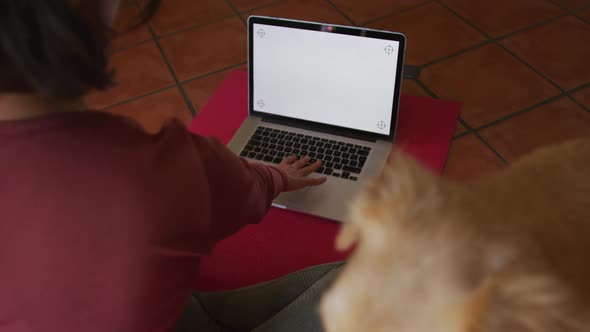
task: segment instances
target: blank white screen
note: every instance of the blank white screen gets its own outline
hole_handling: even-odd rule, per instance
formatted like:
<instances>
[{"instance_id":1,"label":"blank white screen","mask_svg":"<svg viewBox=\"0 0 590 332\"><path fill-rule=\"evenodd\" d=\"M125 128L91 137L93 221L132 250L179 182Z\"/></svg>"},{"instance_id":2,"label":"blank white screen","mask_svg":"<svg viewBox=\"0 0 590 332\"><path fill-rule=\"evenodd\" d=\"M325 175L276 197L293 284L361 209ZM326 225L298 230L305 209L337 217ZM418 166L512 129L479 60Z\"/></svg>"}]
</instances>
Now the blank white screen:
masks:
<instances>
[{"instance_id":1,"label":"blank white screen","mask_svg":"<svg viewBox=\"0 0 590 332\"><path fill-rule=\"evenodd\" d=\"M300 29L253 24L253 106L255 111L273 114L381 134L390 134L399 48L399 42L387 40Z\"/></svg>"}]
</instances>

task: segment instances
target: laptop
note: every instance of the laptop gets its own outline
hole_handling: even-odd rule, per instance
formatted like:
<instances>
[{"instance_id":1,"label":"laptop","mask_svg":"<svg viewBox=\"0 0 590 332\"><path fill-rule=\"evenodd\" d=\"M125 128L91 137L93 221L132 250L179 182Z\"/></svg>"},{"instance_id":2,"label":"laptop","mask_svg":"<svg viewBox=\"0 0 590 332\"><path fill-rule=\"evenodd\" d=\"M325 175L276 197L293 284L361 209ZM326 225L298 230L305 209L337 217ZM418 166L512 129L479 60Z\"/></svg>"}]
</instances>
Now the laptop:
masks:
<instances>
[{"instance_id":1,"label":"laptop","mask_svg":"<svg viewBox=\"0 0 590 332\"><path fill-rule=\"evenodd\" d=\"M244 158L270 164L278 164L286 155L311 156L311 163L319 159L324 163L313 176L326 176L328 180L325 184L279 195L273 203L275 207L296 211L336 221L344 221L348 213L348 205L364 181L379 174L387 159L395 137L406 39L403 34L369 29L258 16L248 18L249 86L249 115L229 143L229 148Z\"/></svg>"}]
</instances>

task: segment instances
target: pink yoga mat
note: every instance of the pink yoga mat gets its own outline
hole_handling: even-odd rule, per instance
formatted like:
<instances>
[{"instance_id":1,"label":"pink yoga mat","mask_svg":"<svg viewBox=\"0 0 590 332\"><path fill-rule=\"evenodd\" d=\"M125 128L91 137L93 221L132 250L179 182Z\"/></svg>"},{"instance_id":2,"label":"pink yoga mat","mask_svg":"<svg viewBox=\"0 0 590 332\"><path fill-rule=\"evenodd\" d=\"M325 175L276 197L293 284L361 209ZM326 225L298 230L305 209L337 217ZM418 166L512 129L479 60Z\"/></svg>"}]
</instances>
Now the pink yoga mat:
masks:
<instances>
[{"instance_id":1,"label":"pink yoga mat","mask_svg":"<svg viewBox=\"0 0 590 332\"><path fill-rule=\"evenodd\" d=\"M195 284L196 289L202 291L215 291L233 289L271 280L314 265L344 260L348 254L336 252L333 248L333 242L340 224L280 209L272 208L260 224L248 226L231 236L218 243L212 253L201 261L200 272ZM401 97L396 144L412 155L435 172L439 173L443 170L461 106L459 103L405 95ZM239 69L227 77L189 127L192 132L206 136L215 136L227 144L247 115L247 72Z\"/></svg>"}]
</instances>

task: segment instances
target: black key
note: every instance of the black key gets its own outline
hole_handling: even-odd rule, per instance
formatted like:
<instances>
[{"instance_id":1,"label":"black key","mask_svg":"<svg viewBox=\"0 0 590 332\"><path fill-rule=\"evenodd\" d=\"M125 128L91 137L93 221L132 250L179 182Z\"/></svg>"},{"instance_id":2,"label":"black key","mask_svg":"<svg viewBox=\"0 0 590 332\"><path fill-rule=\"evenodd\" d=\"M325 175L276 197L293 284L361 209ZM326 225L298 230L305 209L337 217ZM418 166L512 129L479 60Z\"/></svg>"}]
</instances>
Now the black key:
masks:
<instances>
[{"instance_id":1,"label":"black key","mask_svg":"<svg viewBox=\"0 0 590 332\"><path fill-rule=\"evenodd\" d=\"M291 152L295 155L300 155L302 153L300 149L293 149L293 152Z\"/></svg>"},{"instance_id":2,"label":"black key","mask_svg":"<svg viewBox=\"0 0 590 332\"><path fill-rule=\"evenodd\" d=\"M267 155L268 156L264 156L263 161L268 162L272 162L274 159L274 157Z\"/></svg>"},{"instance_id":3,"label":"black key","mask_svg":"<svg viewBox=\"0 0 590 332\"><path fill-rule=\"evenodd\" d=\"M311 146L315 146L317 143L317 141L311 140L307 143Z\"/></svg>"},{"instance_id":4,"label":"black key","mask_svg":"<svg viewBox=\"0 0 590 332\"><path fill-rule=\"evenodd\" d=\"M354 148L357 149L362 149L362 146L358 145L354 145Z\"/></svg>"},{"instance_id":5,"label":"black key","mask_svg":"<svg viewBox=\"0 0 590 332\"><path fill-rule=\"evenodd\" d=\"M329 143L332 144L337 144L337 142L333 140L329 140Z\"/></svg>"},{"instance_id":6,"label":"black key","mask_svg":"<svg viewBox=\"0 0 590 332\"><path fill-rule=\"evenodd\" d=\"M343 147L339 150L342 152L348 152L348 147Z\"/></svg>"},{"instance_id":7,"label":"black key","mask_svg":"<svg viewBox=\"0 0 590 332\"><path fill-rule=\"evenodd\" d=\"M312 139L312 136L308 135L304 135L305 138L308 139Z\"/></svg>"},{"instance_id":8,"label":"black key","mask_svg":"<svg viewBox=\"0 0 590 332\"><path fill-rule=\"evenodd\" d=\"M268 136L270 133L267 131L263 131L261 135L264 136Z\"/></svg>"},{"instance_id":9,"label":"black key","mask_svg":"<svg viewBox=\"0 0 590 332\"><path fill-rule=\"evenodd\" d=\"M262 138L262 142L269 142L270 141L270 137L266 136Z\"/></svg>"},{"instance_id":10,"label":"black key","mask_svg":"<svg viewBox=\"0 0 590 332\"><path fill-rule=\"evenodd\" d=\"M328 149L326 150L332 149L333 145L332 147L332 144L326 144L325 143L324 148Z\"/></svg>"},{"instance_id":11,"label":"black key","mask_svg":"<svg viewBox=\"0 0 590 332\"><path fill-rule=\"evenodd\" d=\"M319 148L323 148L325 144L326 143L324 143L320 141L321 142L319 142L315 145Z\"/></svg>"},{"instance_id":12,"label":"black key","mask_svg":"<svg viewBox=\"0 0 590 332\"><path fill-rule=\"evenodd\" d=\"M254 140L261 140L262 138L262 136L257 134L253 135L251 139Z\"/></svg>"},{"instance_id":13,"label":"black key","mask_svg":"<svg viewBox=\"0 0 590 332\"><path fill-rule=\"evenodd\" d=\"M370 147L363 147L363 150L368 151L372 150L371 149Z\"/></svg>"},{"instance_id":14,"label":"black key","mask_svg":"<svg viewBox=\"0 0 590 332\"><path fill-rule=\"evenodd\" d=\"M339 177L340 177L340 173L338 173L334 172L333 174L332 172L332 176Z\"/></svg>"},{"instance_id":15,"label":"black key","mask_svg":"<svg viewBox=\"0 0 590 332\"><path fill-rule=\"evenodd\" d=\"M279 135L275 132L274 132L269 135L271 138L275 138Z\"/></svg>"},{"instance_id":16,"label":"black key","mask_svg":"<svg viewBox=\"0 0 590 332\"><path fill-rule=\"evenodd\" d=\"M310 159L308 163L311 164L313 164L317 162L319 160L317 159L313 156L310 155L310 157L313 159Z\"/></svg>"},{"instance_id":17,"label":"black key","mask_svg":"<svg viewBox=\"0 0 590 332\"><path fill-rule=\"evenodd\" d=\"M358 155L351 155L350 159L353 160L358 160L359 156L358 158Z\"/></svg>"},{"instance_id":18,"label":"black key","mask_svg":"<svg viewBox=\"0 0 590 332\"><path fill-rule=\"evenodd\" d=\"M353 154L357 154L358 150L354 148L350 148L349 151L349 153Z\"/></svg>"},{"instance_id":19,"label":"black key","mask_svg":"<svg viewBox=\"0 0 590 332\"><path fill-rule=\"evenodd\" d=\"M312 137L312 138L314 141L318 141L319 143L320 139L319 137Z\"/></svg>"},{"instance_id":20,"label":"black key","mask_svg":"<svg viewBox=\"0 0 590 332\"><path fill-rule=\"evenodd\" d=\"M352 176L348 178L353 181L357 181L359 179L356 177Z\"/></svg>"},{"instance_id":21,"label":"black key","mask_svg":"<svg viewBox=\"0 0 590 332\"><path fill-rule=\"evenodd\" d=\"M265 142L266 143L263 143L260 145L264 148L268 148L270 144Z\"/></svg>"},{"instance_id":22,"label":"black key","mask_svg":"<svg viewBox=\"0 0 590 332\"><path fill-rule=\"evenodd\" d=\"M348 153L343 153L342 156L344 158L348 158L346 159L350 158L350 154Z\"/></svg>"},{"instance_id":23,"label":"black key","mask_svg":"<svg viewBox=\"0 0 590 332\"><path fill-rule=\"evenodd\" d=\"M334 167L334 163L332 162L328 162L324 165L328 168L332 168Z\"/></svg>"},{"instance_id":24,"label":"black key","mask_svg":"<svg viewBox=\"0 0 590 332\"><path fill-rule=\"evenodd\" d=\"M308 142L308 139L301 139L301 141L299 141L303 144L308 144L309 140Z\"/></svg>"},{"instance_id":25,"label":"black key","mask_svg":"<svg viewBox=\"0 0 590 332\"><path fill-rule=\"evenodd\" d=\"M264 157L265 156L261 153L258 153L255 157L256 160L262 160Z\"/></svg>"},{"instance_id":26,"label":"black key","mask_svg":"<svg viewBox=\"0 0 590 332\"><path fill-rule=\"evenodd\" d=\"M343 142L337 142L338 145L345 145L345 143Z\"/></svg>"},{"instance_id":27,"label":"black key","mask_svg":"<svg viewBox=\"0 0 590 332\"><path fill-rule=\"evenodd\" d=\"M350 143L346 143L346 146L350 148L355 146L354 145Z\"/></svg>"},{"instance_id":28,"label":"black key","mask_svg":"<svg viewBox=\"0 0 590 332\"><path fill-rule=\"evenodd\" d=\"M286 141L285 146L290 147L294 146L295 144L296 146L296 143L288 142L287 143Z\"/></svg>"},{"instance_id":29,"label":"black key","mask_svg":"<svg viewBox=\"0 0 590 332\"><path fill-rule=\"evenodd\" d=\"M322 154L318 152L317 156L315 157L320 160L324 160L325 159L325 155Z\"/></svg>"},{"instance_id":30,"label":"black key","mask_svg":"<svg viewBox=\"0 0 590 332\"><path fill-rule=\"evenodd\" d=\"M275 157L273 161L273 163L277 164L281 162L282 160L283 159L279 157Z\"/></svg>"},{"instance_id":31,"label":"black key","mask_svg":"<svg viewBox=\"0 0 590 332\"><path fill-rule=\"evenodd\" d=\"M277 148L277 145L275 144L270 144L269 147L269 149L274 150L278 149Z\"/></svg>"},{"instance_id":32,"label":"black key","mask_svg":"<svg viewBox=\"0 0 590 332\"><path fill-rule=\"evenodd\" d=\"M289 141L293 141L295 138L295 136L291 134L287 135L286 134L285 140Z\"/></svg>"},{"instance_id":33,"label":"black key","mask_svg":"<svg viewBox=\"0 0 590 332\"><path fill-rule=\"evenodd\" d=\"M308 155L309 157L314 158L316 158L317 154L314 152L310 152ZM316 159L312 159L314 160Z\"/></svg>"},{"instance_id":34,"label":"black key","mask_svg":"<svg viewBox=\"0 0 590 332\"><path fill-rule=\"evenodd\" d=\"M343 165L339 164L335 164L334 167L334 169L338 170L342 170L343 169Z\"/></svg>"},{"instance_id":35,"label":"black key","mask_svg":"<svg viewBox=\"0 0 590 332\"><path fill-rule=\"evenodd\" d=\"M295 144L290 145L290 143L287 143L287 146L293 146L295 148L301 148L302 144L298 143L293 143Z\"/></svg>"},{"instance_id":36,"label":"black key","mask_svg":"<svg viewBox=\"0 0 590 332\"><path fill-rule=\"evenodd\" d=\"M351 160L349 163L349 165L353 167L357 167L358 165L358 161Z\"/></svg>"},{"instance_id":37,"label":"black key","mask_svg":"<svg viewBox=\"0 0 590 332\"><path fill-rule=\"evenodd\" d=\"M328 142L328 139L322 138L321 141L324 142Z\"/></svg>"},{"instance_id":38,"label":"black key","mask_svg":"<svg viewBox=\"0 0 590 332\"><path fill-rule=\"evenodd\" d=\"M249 152L247 157L251 159L255 158L256 154L255 152Z\"/></svg>"},{"instance_id":39,"label":"black key","mask_svg":"<svg viewBox=\"0 0 590 332\"><path fill-rule=\"evenodd\" d=\"M267 154L271 151L268 149L263 149L262 152L263 154Z\"/></svg>"},{"instance_id":40,"label":"black key","mask_svg":"<svg viewBox=\"0 0 590 332\"><path fill-rule=\"evenodd\" d=\"M325 161L330 161L332 160L332 156L326 155L325 155L323 159Z\"/></svg>"},{"instance_id":41,"label":"black key","mask_svg":"<svg viewBox=\"0 0 590 332\"><path fill-rule=\"evenodd\" d=\"M336 163L340 163L341 162L341 158L337 157L335 157L334 159L333 157L333 162Z\"/></svg>"},{"instance_id":42,"label":"black key","mask_svg":"<svg viewBox=\"0 0 590 332\"><path fill-rule=\"evenodd\" d=\"M305 135L301 134L296 134L296 136L301 138L302 137Z\"/></svg>"},{"instance_id":43,"label":"black key","mask_svg":"<svg viewBox=\"0 0 590 332\"><path fill-rule=\"evenodd\" d=\"M318 148L317 152L318 151L320 153L325 153L326 150L323 148Z\"/></svg>"},{"instance_id":44,"label":"black key","mask_svg":"<svg viewBox=\"0 0 590 332\"><path fill-rule=\"evenodd\" d=\"M275 150L271 150L269 154L272 156L276 156L278 153L279 152Z\"/></svg>"},{"instance_id":45,"label":"black key","mask_svg":"<svg viewBox=\"0 0 590 332\"><path fill-rule=\"evenodd\" d=\"M282 158L284 158L286 154L284 153L286 152L278 152L277 155L277 157Z\"/></svg>"},{"instance_id":46,"label":"black key","mask_svg":"<svg viewBox=\"0 0 590 332\"><path fill-rule=\"evenodd\" d=\"M294 150L290 147L286 147L284 151L287 153L290 153Z\"/></svg>"},{"instance_id":47,"label":"black key","mask_svg":"<svg viewBox=\"0 0 590 332\"><path fill-rule=\"evenodd\" d=\"M345 166L350 164L350 160L346 159L342 159L341 164Z\"/></svg>"},{"instance_id":48,"label":"black key","mask_svg":"<svg viewBox=\"0 0 590 332\"><path fill-rule=\"evenodd\" d=\"M310 147L309 145L302 144L301 147L302 150L308 151Z\"/></svg>"},{"instance_id":49,"label":"black key","mask_svg":"<svg viewBox=\"0 0 590 332\"><path fill-rule=\"evenodd\" d=\"M281 130L276 129L272 129L273 132L277 132L277 133Z\"/></svg>"},{"instance_id":50,"label":"black key","mask_svg":"<svg viewBox=\"0 0 590 332\"><path fill-rule=\"evenodd\" d=\"M318 168L315 172L321 174L323 174L325 170L325 168L323 167Z\"/></svg>"},{"instance_id":51,"label":"black key","mask_svg":"<svg viewBox=\"0 0 590 332\"><path fill-rule=\"evenodd\" d=\"M302 140L298 137L294 137L292 141L296 143L298 143Z\"/></svg>"},{"instance_id":52,"label":"black key","mask_svg":"<svg viewBox=\"0 0 590 332\"><path fill-rule=\"evenodd\" d=\"M259 153L263 150L262 149L261 147L255 147L253 150L254 152Z\"/></svg>"},{"instance_id":53,"label":"black key","mask_svg":"<svg viewBox=\"0 0 590 332\"><path fill-rule=\"evenodd\" d=\"M280 140L275 144L282 145L284 146L287 142L286 140Z\"/></svg>"},{"instance_id":54,"label":"black key","mask_svg":"<svg viewBox=\"0 0 590 332\"><path fill-rule=\"evenodd\" d=\"M278 146L277 149L277 151L284 151L285 149L285 147L283 146Z\"/></svg>"},{"instance_id":55,"label":"black key","mask_svg":"<svg viewBox=\"0 0 590 332\"><path fill-rule=\"evenodd\" d=\"M263 131L264 130L259 127L260 128L256 129L255 133L256 135L260 135Z\"/></svg>"},{"instance_id":56,"label":"black key","mask_svg":"<svg viewBox=\"0 0 590 332\"><path fill-rule=\"evenodd\" d=\"M345 171L353 173L360 174L361 170L360 168L351 166L344 166L343 169Z\"/></svg>"},{"instance_id":57,"label":"black key","mask_svg":"<svg viewBox=\"0 0 590 332\"><path fill-rule=\"evenodd\" d=\"M338 145L333 145L331 149L334 151L340 151L340 148L342 148Z\"/></svg>"},{"instance_id":58,"label":"black key","mask_svg":"<svg viewBox=\"0 0 590 332\"><path fill-rule=\"evenodd\" d=\"M368 156L369 152L368 150L360 150L362 151L358 151L358 154L362 156L366 156L364 157Z\"/></svg>"},{"instance_id":59,"label":"black key","mask_svg":"<svg viewBox=\"0 0 590 332\"><path fill-rule=\"evenodd\" d=\"M247 157L248 153L249 152L245 150L241 152L240 155L242 157Z\"/></svg>"},{"instance_id":60,"label":"black key","mask_svg":"<svg viewBox=\"0 0 590 332\"><path fill-rule=\"evenodd\" d=\"M249 144L245 147L245 149L250 151L254 150L254 146Z\"/></svg>"},{"instance_id":61,"label":"black key","mask_svg":"<svg viewBox=\"0 0 590 332\"><path fill-rule=\"evenodd\" d=\"M325 168L324 172L323 173L323 174L328 175L332 175L333 171L333 169L329 168Z\"/></svg>"},{"instance_id":62,"label":"black key","mask_svg":"<svg viewBox=\"0 0 590 332\"><path fill-rule=\"evenodd\" d=\"M329 156L333 155L334 152L331 150L326 150L325 154L327 155L331 155Z\"/></svg>"},{"instance_id":63,"label":"black key","mask_svg":"<svg viewBox=\"0 0 590 332\"><path fill-rule=\"evenodd\" d=\"M359 157L359 163L365 163L367 159L366 157Z\"/></svg>"},{"instance_id":64,"label":"black key","mask_svg":"<svg viewBox=\"0 0 590 332\"><path fill-rule=\"evenodd\" d=\"M248 143L250 145L256 146L260 146L261 144L261 142L259 141L253 140Z\"/></svg>"},{"instance_id":65,"label":"black key","mask_svg":"<svg viewBox=\"0 0 590 332\"><path fill-rule=\"evenodd\" d=\"M310 146L309 151L316 152L317 151L317 147L315 146Z\"/></svg>"},{"instance_id":66,"label":"black key","mask_svg":"<svg viewBox=\"0 0 590 332\"><path fill-rule=\"evenodd\" d=\"M343 172L341 175L341 178L346 179L348 179L350 175L351 174L347 172Z\"/></svg>"},{"instance_id":67,"label":"black key","mask_svg":"<svg viewBox=\"0 0 590 332\"><path fill-rule=\"evenodd\" d=\"M279 134L277 137L277 138L282 140L283 138L284 140L285 136L284 134Z\"/></svg>"},{"instance_id":68,"label":"black key","mask_svg":"<svg viewBox=\"0 0 590 332\"><path fill-rule=\"evenodd\" d=\"M280 134L284 134L283 135L289 134L289 132L282 130L280 130Z\"/></svg>"},{"instance_id":69,"label":"black key","mask_svg":"<svg viewBox=\"0 0 590 332\"><path fill-rule=\"evenodd\" d=\"M336 157L339 157L343 154L339 151L335 151L333 155Z\"/></svg>"},{"instance_id":70,"label":"black key","mask_svg":"<svg viewBox=\"0 0 590 332\"><path fill-rule=\"evenodd\" d=\"M278 139L274 138L270 140L270 143L275 144L279 143L278 142Z\"/></svg>"}]
</instances>

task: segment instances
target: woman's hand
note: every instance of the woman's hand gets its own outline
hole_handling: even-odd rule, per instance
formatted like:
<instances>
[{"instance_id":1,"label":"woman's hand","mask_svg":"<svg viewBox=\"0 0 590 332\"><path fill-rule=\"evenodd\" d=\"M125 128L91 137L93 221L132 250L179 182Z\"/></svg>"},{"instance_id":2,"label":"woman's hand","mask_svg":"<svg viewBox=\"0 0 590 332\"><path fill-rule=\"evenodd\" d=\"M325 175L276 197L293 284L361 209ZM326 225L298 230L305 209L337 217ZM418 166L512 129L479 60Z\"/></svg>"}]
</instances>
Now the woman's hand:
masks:
<instances>
[{"instance_id":1,"label":"woman's hand","mask_svg":"<svg viewBox=\"0 0 590 332\"><path fill-rule=\"evenodd\" d=\"M288 156L283 158L282 162L276 166L287 174L288 178L286 187L286 191L293 191L310 186L317 186L326 182L327 178L325 177L308 177L322 165L321 161L318 161L306 167L311 158L309 157L303 157L299 159L295 156Z\"/></svg>"}]
</instances>

